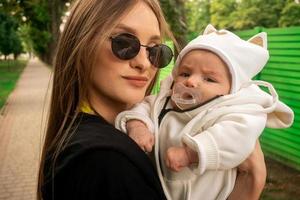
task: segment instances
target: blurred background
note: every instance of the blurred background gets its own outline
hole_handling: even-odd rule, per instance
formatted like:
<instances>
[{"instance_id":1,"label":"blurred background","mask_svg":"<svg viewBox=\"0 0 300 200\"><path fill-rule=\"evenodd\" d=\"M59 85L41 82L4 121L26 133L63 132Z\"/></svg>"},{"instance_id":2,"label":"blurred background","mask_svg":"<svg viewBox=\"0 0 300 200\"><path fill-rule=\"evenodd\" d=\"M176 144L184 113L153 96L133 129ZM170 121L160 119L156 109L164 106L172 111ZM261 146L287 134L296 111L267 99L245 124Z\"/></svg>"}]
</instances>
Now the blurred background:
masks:
<instances>
[{"instance_id":1,"label":"blurred background","mask_svg":"<svg viewBox=\"0 0 300 200\"><path fill-rule=\"evenodd\" d=\"M39 153L41 146L41 132L43 113L47 104L52 61L60 34L63 29L72 1L64 0L0 0L0 199L34 199L35 195L36 177ZM266 129L260 139L266 157L268 172L267 183L261 199L288 200L300 199L300 7L299 0L159 0L171 29L181 47L193 38L202 33L209 22L218 29L224 28L234 32L244 39L248 39L252 36L263 31L268 33L268 46L270 53L270 60L264 69L256 78L271 82L277 90L282 101L292 108L295 114L295 120L292 127L282 130L274 130ZM44 83L34 82L31 84L43 91L40 99L36 96L34 105L41 105L34 110L32 101L28 99L29 104L25 104L24 97L17 95L23 91L26 96L35 93L37 89L30 90L25 87L44 76ZM167 76L173 68L173 62L162 70L159 77L160 80ZM159 80L153 90L154 94L159 91ZM30 107L31 109L15 110L17 106ZM34 112L40 112L37 118L31 117ZM174 46L171 42L167 40L167 45ZM27 132L40 134L23 134ZM22 127L22 123L27 125Z\"/></svg>"}]
</instances>

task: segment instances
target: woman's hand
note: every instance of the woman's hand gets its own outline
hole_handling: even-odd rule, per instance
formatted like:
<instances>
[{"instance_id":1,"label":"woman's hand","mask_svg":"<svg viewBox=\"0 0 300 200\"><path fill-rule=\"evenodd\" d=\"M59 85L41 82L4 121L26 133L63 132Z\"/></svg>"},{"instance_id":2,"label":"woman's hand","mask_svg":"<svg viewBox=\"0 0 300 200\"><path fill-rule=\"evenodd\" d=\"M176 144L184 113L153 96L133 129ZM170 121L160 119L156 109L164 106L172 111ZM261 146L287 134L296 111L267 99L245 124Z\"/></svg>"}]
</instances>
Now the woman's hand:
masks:
<instances>
[{"instance_id":1,"label":"woman's hand","mask_svg":"<svg viewBox=\"0 0 300 200\"><path fill-rule=\"evenodd\" d=\"M260 146L258 139L257 141L254 150L246 160L238 166L238 171L236 180L235 185L233 190L228 198L230 200L236 200L240 199L247 200L258 200L263 190L266 180L266 175L267 175L265 162L263 153Z\"/></svg>"}]
</instances>

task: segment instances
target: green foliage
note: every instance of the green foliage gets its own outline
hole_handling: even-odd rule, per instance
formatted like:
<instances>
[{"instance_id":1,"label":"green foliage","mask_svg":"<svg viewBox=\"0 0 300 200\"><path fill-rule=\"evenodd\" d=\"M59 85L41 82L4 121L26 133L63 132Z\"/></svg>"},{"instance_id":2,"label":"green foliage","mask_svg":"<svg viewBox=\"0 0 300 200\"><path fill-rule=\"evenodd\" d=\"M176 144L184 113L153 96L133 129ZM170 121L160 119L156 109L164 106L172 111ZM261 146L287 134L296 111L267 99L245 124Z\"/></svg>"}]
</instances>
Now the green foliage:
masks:
<instances>
[{"instance_id":1,"label":"green foliage","mask_svg":"<svg viewBox=\"0 0 300 200\"><path fill-rule=\"evenodd\" d=\"M260 13L260 9L256 6L253 6L254 2L255 1L241 1L241 2L236 4L236 8L235 8L234 12L231 13L231 19L230 21L226 20L228 22L227 23L231 24L230 27L232 29L238 30L245 29L249 29L256 26L256 22L255 20ZM226 28L228 27L224 27L222 28Z\"/></svg>"},{"instance_id":2,"label":"green foliage","mask_svg":"<svg viewBox=\"0 0 300 200\"><path fill-rule=\"evenodd\" d=\"M16 56L20 54L22 52L22 48L21 41L17 32L17 29L18 25L14 18L4 13L0 13L0 52L4 55L6 56L12 53Z\"/></svg>"},{"instance_id":3,"label":"green foliage","mask_svg":"<svg viewBox=\"0 0 300 200\"><path fill-rule=\"evenodd\" d=\"M243 11L245 12L239 12L241 13L234 12L232 16L234 19L238 19L234 22L236 23L232 23L232 29L239 30L246 29L250 29L256 26L257 22L253 20L258 13L259 13L259 9L253 7L245 10Z\"/></svg>"},{"instance_id":4,"label":"green foliage","mask_svg":"<svg viewBox=\"0 0 300 200\"><path fill-rule=\"evenodd\" d=\"M211 0L210 15L211 22L215 27L219 28L223 28L232 29L233 27L233 14L232 12L236 10L237 4L236 0L225 0L221 1L215 0Z\"/></svg>"},{"instance_id":5,"label":"green foliage","mask_svg":"<svg viewBox=\"0 0 300 200\"><path fill-rule=\"evenodd\" d=\"M30 34L31 28L29 24L24 24L19 27L18 32L22 40L22 44L24 48L25 51L30 53L33 52L33 42L32 42Z\"/></svg>"},{"instance_id":6,"label":"green foliage","mask_svg":"<svg viewBox=\"0 0 300 200\"><path fill-rule=\"evenodd\" d=\"M281 12L281 16L279 22L279 26L281 27L296 26L300 26L300 4L296 4L293 0L292 2L288 2Z\"/></svg>"},{"instance_id":7,"label":"green foliage","mask_svg":"<svg viewBox=\"0 0 300 200\"><path fill-rule=\"evenodd\" d=\"M190 40L194 38L200 34L204 30L208 23L210 23L210 1L208 0L191 0L186 2L185 4L187 21L188 33L188 40Z\"/></svg>"},{"instance_id":8,"label":"green foliage","mask_svg":"<svg viewBox=\"0 0 300 200\"><path fill-rule=\"evenodd\" d=\"M218 1L213 0L211 7L211 21L216 27L221 28L225 28L233 30L238 30L249 29L253 28L257 26L270 27L278 27L278 23L281 11L285 4L286 0L242 0L238 1L234 0Z\"/></svg>"},{"instance_id":9,"label":"green foliage","mask_svg":"<svg viewBox=\"0 0 300 200\"><path fill-rule=\"evenodd\" d=\"M225 28L231 30L237 30L250 29L257 26L268 27L281 27L300 25L300 10L299 5L293 0L195 0L160 0L160 2L172 31L181 46L185 45L187 41L196 36L203 31L207 24L211 23L218 28ZM12 39L16 41L13 46L18 46L16 52L20 51L20 45L17 41L18 34L20 35L23 43L27 51L34 51L45 62L50 63L59 37L59 33L58 29L61 22L61 17L66 8L65 4L69 0L0 0L0 13L12 14L14 19L17 20L20 27L16 34L9 34ZM3 24L1 19L0 36L9 35L4 32ZM6 42L7 50L10 45L7 40ZM3 41L3 37L0 42Z\"/></svg>"},{"instance_id":10,"label":"green foliage","mask_svg":"<svg viewBox=\"0 0 300 200\"><path fill-rule=\"evenodd\" d=\"M269 28L287 26L294 26L300 24L300 5L293 0L241 0L237 5L236 9L233 12L229 18L232 24L232 29L235 30L251 29L257 26ZM229 22L226 18L222 20Z\"/></svg>"},{"instance_id":11,"label":"green foliage","mask_svg":"<svg viewBox=\"0 0 300 200\"><path fill-rule=\"evenodd\" d=\"M61 18L64 12L65 8L65 3L69 1L65 0L28 0L26 1L24 0L19 3L27 19L27 27L22 30L22 35L29 34L25 37L26 45L29 49L33 49L34 53L39 56L40 59L51 65L55 50L58 40L60 31L59 30L59 26L61 23Z\"/></svg>"},{"instance_id":12,"label":"green foliage","mask_svg":"<svg viewBox=\"0 0 300 200\"><path fill-rule=\"evenodd\" d=\"M256 1L258 2L254 1L251 6L259 8L259 11L256 16L253 16L252 21L256 22L257 23L253 26L251 28L255 26L269 27L269 28L273 27L277 27L279 26L278 23L280 16L280 14L287 1L288 0L260 0Z\"/></svg>"},{"instance_id":13,"label":"green foliage","mask_svg":"<svg viewBox=\"0 0 300 200\"><path fill-rule=\"evenodd\" d=\"M0 12L14 17L17 21L21 21L22 15L22 10L18 2L21 0L0 0Z\"/></svg>"},{"instance_id":14,"label":"green foliage","mask_svg":"<svg viewBox=\"0 0 300 200\"><path fill-rule=\"evenodd\" d=\"M180 46L184 46L186 44L187 40L187 34L188 32L186 22L185 9L184 5L185 1L181 0L159 0L167 20L174 34L174 35L178 42Z\"/></svg>"},{"instance_id":15,"label":"green foliage","mask_svg":"<svg viewBox=\"0 0 300 200\"><path fill-rule=\"evenodd\" d=\"M23 52L23 47L19 36L17 32L15 32L11 35L10 39L12 43L12 47L13 47L12 52L14 55L15 60L18 56L19 55Z\"/></svg>"},{"instance_id":16,"label":"green foliage","mask_svg":"<svg viewBox=\"0 0 300 200\"><path fill-rule=\"evenodd\" d=\"M207 24L209 23L213 24L216 28L225 28L231 30L240 30L251 29L258 26L269 28L277 27L298 26L300 25L300 4L298 4L293 0L217 0L189 0L184 2L185 15L186 21L186 29L188 33L188 40L196 36L203 31ZM167 12L167 18L171 20L175 21L180 13L175 13ZM175 5L165 5L172 7L165 10L170 9L175 6L175 7L179 7L175 0ZM169 2L171 0L163 0ZM170 27L174 30L172 26Z\"/></svg>"},{"instance_id":17,"label":"green foliage","mask_svg":"<svg viewBox=\"0 0 300 200\"><path fill-rule=\"evenodd\" d=\"M33 27L30 28L29 32L31 36L32 46L35 53L36 54L39 56L42 56L48 53L49 52L48 45L50 41L51 43L51 34L49 31L45 30L41 30L33 26Z\"/></svg>"},{"instance_id":18,"label":"green foliage","mask_svg":"<svg viewBox=\"0 0 300 200\"><path fill-rule=\"evenodd\" d=\"M49 52L48 45L51 41L50 24L50 19L47 4L47 2L42 0L38 0L38 3L36 2L37 0L33 1L25 1L20 5L24 8L24 13L28 19L28 23L26 29L23 33L30 37L30 39L27 38L27 42L29 42L32 44L28 45L32 47L34 52L39 56L46 54Z\"/></svg>"}]
</instances>

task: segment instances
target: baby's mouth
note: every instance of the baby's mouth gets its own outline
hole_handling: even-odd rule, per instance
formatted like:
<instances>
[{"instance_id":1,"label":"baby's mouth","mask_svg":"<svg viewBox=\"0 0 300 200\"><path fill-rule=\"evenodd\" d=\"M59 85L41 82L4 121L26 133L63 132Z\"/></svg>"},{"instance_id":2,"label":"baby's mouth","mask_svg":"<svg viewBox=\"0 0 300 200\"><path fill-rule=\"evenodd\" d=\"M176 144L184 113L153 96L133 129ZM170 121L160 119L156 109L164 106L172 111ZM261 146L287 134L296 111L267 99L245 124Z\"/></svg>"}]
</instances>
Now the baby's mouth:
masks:
<instances>
[{"instance_id":1,"label":"baby's mouth","mask_svg":"<svg viewBox=\"0 0 300 200\"><path fill-rule=\"evenodd\" d=\"M182 83L175 83L173 90L173 93L171 97L172 101L175 103L178 108L182 110L190 108L195 106L201 103L202 99L202 97L201 92L199 88L191 88L187 87Z\"/></svg>"},{"instance_id":2,"label":"baby's mouth","mask_svg":"<svg viewBox=\"0 0 300 200\"><path fill-rule=\"evenodd\" d=\"M183 95L182 93L182 98L188 100L195 98L189 93L184 93Z\"/></svg>"}]
</instances>

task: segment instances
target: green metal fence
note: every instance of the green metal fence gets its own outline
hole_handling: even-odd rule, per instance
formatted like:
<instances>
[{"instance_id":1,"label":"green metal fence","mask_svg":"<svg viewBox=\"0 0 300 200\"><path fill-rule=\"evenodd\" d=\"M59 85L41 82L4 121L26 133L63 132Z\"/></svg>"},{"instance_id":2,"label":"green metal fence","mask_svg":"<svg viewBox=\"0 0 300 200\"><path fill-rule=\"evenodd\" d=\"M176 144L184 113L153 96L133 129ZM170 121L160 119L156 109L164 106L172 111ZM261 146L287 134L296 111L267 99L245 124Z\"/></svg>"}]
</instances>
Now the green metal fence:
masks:
<instances>
[{"instance_id":1,"label":"green metal fence","mask_svg":"<svg viewBox=\"0 0 300 200\"><path fill-rule=\"evenodd\" d=\"M263 31L268 34L268 47L270 54L270 59L269 61L263 70L257 77L257 79L261 79L272 83L279 95L281 101L282 101L292 108L296 117L291 128L276 130L266 128L260 139L265 154L285 164L300 170L300 27L280 28L270 28L270 29L258 27L252 30L242 31L236 33L243 39L247 39L258 33Z\"/></svg>"},{"instance_id":2,"label":"green metal fence","mask_svg":"<svg viewBox=\"0 0 300 200\"><path fill-rule=\"evenodd\" d=\"M280 28L275 28L269 29L258 27L254 29L236 32L242 39L249 39L254 35L263 31L268 33L268 47L270 54L270 59L269 61L263 70L256 78L271 82L276 89L280 97L280 99L294 110L295 120L291 128L275 130L266 128L260 139L264 153L272 158L292 167L300 170L300 27ZM172 71L173 63L168 66L169 67L163 69L159 77L159 81L163 79ZM159 84L155 84L154 93L159 92Z\"/></svg>"}]
</instances>

